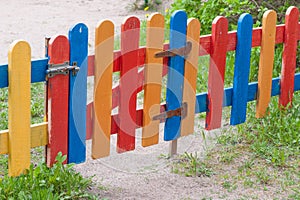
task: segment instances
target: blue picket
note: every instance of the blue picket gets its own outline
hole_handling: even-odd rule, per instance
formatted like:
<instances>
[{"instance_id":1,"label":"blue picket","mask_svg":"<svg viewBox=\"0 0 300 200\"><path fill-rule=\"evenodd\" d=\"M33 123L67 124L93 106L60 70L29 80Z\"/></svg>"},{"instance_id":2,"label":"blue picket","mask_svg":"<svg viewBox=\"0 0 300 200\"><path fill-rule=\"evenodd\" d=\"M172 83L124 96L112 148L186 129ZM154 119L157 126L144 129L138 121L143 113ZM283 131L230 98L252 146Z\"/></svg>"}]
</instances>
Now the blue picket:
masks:
<instances>
[{"instance_id":1,"label":"blue picket","mask_svg":"<svg viewBox=\"0 0 300 200\"><path fill-rule=\"evenodd\" d=\"M69 148L68 157L68 163L80 163L85 161L86 157L86 113L87 91L87 67L88 45L88 29L85 24L79 23L73 27L69 30L70 52L70 65L74 65L76 63L80 69L77 74L70 72L70 85L69 108L69 135L68 150Z\"/></svg>"},{"instance_id":2,"label":"blue picket","mask_svg":"<svg viewBox=\"0 0 300 200\"><path fill-rule=\"evenodd\" d=\"M234 77L233 86L233 94L232 101L231 114L230 125L236 125L245 122L246 118L247 101L248 91L248 85L250 66L250 62L252 43L252 36L253 20L250 14L245 13L240 16L238 21L237 34L237 41L235 57Z\"/></svg>"},{"instance_id":3,"label":"blue picket","mask_svg":"<svg viewBox=\"0 0 300 200\"><path fill-rule=\"evenodd\" d=\"M174 110L181 107L182 101L183 90L184 70L184 57L180 56L176 56L169 59L169 65L167 86L166 97L166 110ZM183 11L175 11L171 17L170 26L170 49L180 48L186 45L186 38L187 18L187 14ZM168 141L176 139L180 136L180 132L181 116L175 116L168 119L167 117L164 130L164 140Z\"/></svg>"}]
</instances>

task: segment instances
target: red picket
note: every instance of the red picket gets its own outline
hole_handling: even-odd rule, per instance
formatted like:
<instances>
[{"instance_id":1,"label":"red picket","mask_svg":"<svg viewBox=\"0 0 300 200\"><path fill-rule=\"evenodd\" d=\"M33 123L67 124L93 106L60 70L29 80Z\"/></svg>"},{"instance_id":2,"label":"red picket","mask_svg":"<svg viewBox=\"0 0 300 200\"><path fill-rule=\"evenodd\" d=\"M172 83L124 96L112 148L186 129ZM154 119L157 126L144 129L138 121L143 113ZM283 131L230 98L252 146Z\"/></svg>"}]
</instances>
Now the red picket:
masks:
<instances>
[{"instance_id":1,"label":"red picket","mask_svg":"<svg viewBox=\"0 0 300 200\"><path fill-rule=\"evenodd\" d=\"M122 24L121 31L121 42L122 66L120 70L119 99L119 127L117 141L117 150L119 153L127 151L134 150L135 148L136 110L137 91L138 81L138 53L137 49L139 48L140 20L136 17L132 16L127 18L125 22Z\"/></svg>"},{"instance_id":2,"label":"red picket","mask_svg":"<svg viewBox=\"0 0 300 200\"><path fill-rule=\"evenodd\" d=\"M217 17L213 22L212 29L212 33L211 42L212 46L211 53L208 79L208 109L206 119L206 129L209 130L221 127L222 111L223 96L224 84L225 68L226 62L226 56L228 40L228 20L224 17Z\"/></svg>"},{"instance_id":3,"label":"red picket","mask_svg":"<svg viewBox=\"0 0 300 200\"><path fill-rule=\"evenodd\" d=\"M295 7L290 7L287 11L285 19L285 28L283 56L282 65L283 63L281 75L280 90L281 90L279 98L279 105L285 107L290 104L291 107L291 105L293 97L294 89L294 77L296 65L297 40L298 32L299 31L297 27L298 26L299 14L299 10Z\"/></svg>"},{"instance_id":4,"label":"red picket","mask_svg":"<svg viewBox=\"0 0 300 200\"><path fill-rule=\"evenodd\" d=\"M49 139L46 152L47 154L46 160L48 166L52 166L59 151L64 155L67 155L68 151L68 109L69 87L69 75L58 74L53 77L48 79L47 90L47 109L48 123ZM50 57L49 64L62 64L69 61L69 42L67 37L61 35L51 39L49 42L48 52Z\"/></svg>"}]
</instances>

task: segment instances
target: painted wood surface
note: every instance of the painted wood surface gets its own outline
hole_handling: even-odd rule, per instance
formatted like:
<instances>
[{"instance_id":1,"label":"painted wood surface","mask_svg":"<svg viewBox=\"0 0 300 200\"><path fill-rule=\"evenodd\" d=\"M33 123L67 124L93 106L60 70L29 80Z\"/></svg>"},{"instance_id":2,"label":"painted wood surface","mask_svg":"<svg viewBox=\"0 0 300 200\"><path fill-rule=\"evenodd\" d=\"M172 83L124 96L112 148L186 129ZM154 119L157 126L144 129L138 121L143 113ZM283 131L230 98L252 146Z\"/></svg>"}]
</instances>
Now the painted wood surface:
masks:
<instances>
[{"instance_id":1,"label":"painted wood surface","mask_svg":"<svg viewBox=\"0 0 300 200\"><path fill-rule=\"evenodd\" d=\"M148 146L153 145L158 143L159 139L159 120L152 120L153 117L160 114L161 88L162 80L163 58L155 58L154 54L163 50L164 34L164 17L160 14L156 13L148 17L147 21L146 44L146 58L144 71L145 75L144 84L144 100L143 119L142 142L142 146Z\"/></svg>"},{"instance_id":2,"label":"painted wood surface","mask_svg":"<svg viewBox=\"0 0 300 200\"><path fill-rule=\"evenodd\" d=\"M280 106L281 106L285 107L289 105L291 106L293 97L294 89L294 77L296 65L297 57L296 59L297 47L297 37L300 31L297 27L299 19L299 10L295 7L291 7L287 10L285 18L285 33L283 53L282 57L282 61L281 82L280 81L281 91L279 101Z\"/></svg>"},{"instance_id":3,"label":"painted wood surface","mask_svg":"<svg viewBox=\"0 0 300 200\"><path fill-rule=\"evenodd\" d=\"M68 109L69 101L68 103L69 91L69 76L60 74L53 77L48 80L47 85L47 113L49 140L47 147L46 154L47 152L46 161L48 166L52 166L54 164L56 156L60 151L64 155L68 155ZM69 42L67 37L60 35L50 39L49 44L48 52L50 57L49 64L61 64L65 62L69 62ZM66 163L67 161L63 162Z\"/></svg>"},{"instance_id":4,"label":"painted wood surface","mask_svg":"<svg viewBox=\"0 0 300 200\"><path fill-rule=\"evenodd\" d=\"M9 49L8 58L8 73L9 77L8 100L8 126L9 130L8 139L8 150L9 154L8 159L8 172L9 176L17 176L25 172L26 169L29 169L30 163L30 135L31 113L30 105L31 97L30 85L31 69L31 50L30 46L27 42L22 40L19 40L12 43Z\"/></svg>"},{"instance_id":5,"label":"painted wood surface","mask_svg":"<svg viewBox=\"0 0 300 200\"><path fill-rule=\"evenodd\" d=\"M121 27L121 44L122 66L120 70L120 81L119 85L120 89L119 120L119 131L117 139L117 150L119 153L136 149L135 148L135 132L136 126L135 122L136 116L136 106L138 78L138 68L137 70L138 62L138 51L139 46L140 26L140 20L136 17L132 16L126 18Z\"/></svg>"},{"instance_id":6,"label":"painted wood surface","mask_svg":"<svg viewBox=\"0 0 300 200\"><path fill-rule=\"evenodd\" d=\"M166 96L166 107L167 111L170 110L174 110L180 108L182 103L183 88L184 74L184 58L180 56L174 56L169 59L169 65L167 85ZM187 14L183 11L177 11L172 14L170 24L170 49L179 48L186 46L186 38L187 18ZM180 137L180 133L181 117L179 116L175 116L168 119L167 117L164 130L164 140L167 141L174 140Z\"/></svg>"},{"instance_id":7,"label":"painted wood surface","mask_svg":"<svg viewBox=\"0 0 300 200\"><path fill-rule=\"evenodd\" d=\"M205 125L207 130L210 130L218 128L221 126L222 114L223 93L224 87L224 81L226 61L226 56L228 41L228 20L224 17L218 17L213 21L212 28L212 38L211 44L213 45L212 50L210 57L209 71L208 80L208 108L206 118L206 123Z\"/></svg>"},{"instance_id":8,"label":"painted wood surface","mask_svg":"<svg viewBox=\"0 0 300 200\"><path fill-rule=\"evenodd\" d=\"M48 123L46 122L42 122L44 123L35 124L30 126L30 147L33 148L41 146L44 146L48 144L48 135L47 131ZM2 130L4 131L0 131L0 154L8 154L9 152L9 147L8 140L9 130Z\"/></svg>"},{"instance_id":9,"label":"painted wood surface","mask_svg":"<svg viewBox=\"0 0 300 200\"><path fill-rule=\"evenodd\" d=\"M242 14L238 20L237 35L237 45L235 55L234 75L233 86L233 94L231 112L230 124L233 125L244 123L246 119L247 105L248 84L249 80L250 62L251 52L252 36L253 20L251 14Z\"/></svg>"},{"instance_id":10,"label":"painted wood surface","mask_svg":"<svg viewBox=\"0 0 300 200\"><path fill-rule=\"evenodd\" d=\"M45 81L44 73L47 67L48 62L48 58L41 58L43 59L32 60L32 70L31 77L32 75L31 83ZM211 41L211 35L204 35L200 37L200 41L199 56L206 55L210 53L212 48ZM7 87L8 85L8 81L7 64L0 64L0 88ZM275 43L277 44L285 42L284 41L285 24L281 25L276 25L276 36ZM262 28L255 28L252 32L253 38L252 47L256 47L260 46L261 42L261 36ZM236 32L229 32L228 35L228 41L230 42L227 46L227 51L234 51L236 47ZM121 63L120 51L115 51L114 54L114 67L113 65L114 72L120 71L120 67ZM94 76L94 55L89 55L88 58L89 62L88 71L88 76ZM143 65L145 62L145 48L141 47L138 51L138 58L137 58L139 65ZM168 44L164 44L164 49L168 49ZM300 40L300 32L299 30L297 40ZM299 21L297 27L300 31L300 22ZM164 61L164 65L166 64L168 59L166 58Z\"/></svg>"},{"instance_id":11,"label":"painted wood surface","mask_svg":"<svg viewBox=\"0 0 300 200\"><path fill-rule=\"evenodd\" d=\"M96 28L95 43L95 71L94 84L95 82L94 91L94 122L92 140L92 158L95 159L102 157L108 156L110 153L110 142L111 122L112 100L112 83L113 61L114 39L114 25L110 20L105 20L100 22Z\"/></svg>"},{"instance_id":12,"label":"painted wood surface","mask_svg":"<svg viewBox=\"0 0 300 200\"><path fill-rule=\"evenodd\" d=\"M185 136L193 133L194 131L195 106L196 100L196 86L198 71L198 59L199 45L200 27L200 23L196 18L192 18L188 20L187 27L187 42L192 42L192 49L185 61L184 78L183 98L183 102L187 102L187 110L186 117L181 120L181 136Z\"/></svg>"},{"instance_id":13,"label":"painted wood surface","mask_svg":"<svg viewBox=\"0 0 300 200\"><path fill-rule=\"evenodd\" d=\"M275 39L276 29L276 19L277 15L275 11L271 10L265 12L263 16L262 29L262 36L261 47L259 67L258 78L258 86L256 110L256 117L259 118L265 116L269 103L271 95L272 81L272 75L274 60Z\"/></svg>"},{"instance_id":14,"label":"painted wood surface","mask_svg":"<svg viewBox=\"0 0 300 200\"><path fill-rule=\"evenodd\" d=\"M78 23L69 30L70 56L70 65L77 65L80 69L77 73L70 71L69 100L69 118L68 151L68 163L83 163L86 159L86 115L82 113L86 113L87 95L87 67L88 45L88 29L86 25L82 23Z\"/></svg>"}]
</instances>

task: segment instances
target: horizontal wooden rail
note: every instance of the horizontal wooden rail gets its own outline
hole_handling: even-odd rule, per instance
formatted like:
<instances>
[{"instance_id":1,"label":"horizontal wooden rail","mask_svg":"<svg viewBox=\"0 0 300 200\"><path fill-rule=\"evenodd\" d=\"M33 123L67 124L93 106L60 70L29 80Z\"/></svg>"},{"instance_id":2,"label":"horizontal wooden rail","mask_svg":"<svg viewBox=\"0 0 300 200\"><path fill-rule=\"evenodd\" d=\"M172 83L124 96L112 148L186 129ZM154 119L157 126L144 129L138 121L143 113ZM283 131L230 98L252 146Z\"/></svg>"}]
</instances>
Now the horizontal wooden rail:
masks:
<instances>
[{"instance_id":1,"label":"horizontal wooden rail","mask_svg":"<svg viewBox=\"0 0 300 200\"><path fill-rule=\"evenodd\" d=\"M48 58L41 58L43 59L33 60L31 62L31 83L40 82L45 81L46 71L47 70ZM8 65L6 64L2 65L0 65L0 78L1 76L0 83L0 88L8 87Z\"/></svg>"},{"instance_id":2,"label":"horizontal wooden rail","mask_svg":"<svg viewBox=\"0 0 300 200\"><path fill-rule=\"evenodd\" d=\"M35 124L31 125L31 148L37 147L40 146L44 146L48 144L48 131L47 133L48 126L48 122L42 122L44 123ZM2 130L4 131L0 131L0 154L7 154L8 152L8 135L9 131L7 130Z\"/></svg>"},{"instance_id":3,"label":"horizontal wooden rail","mask_svg":"<svg viewBox=\"0 0 300 200\"><path fill-rule=\"evenodd\" d=\"M40 146L44 146L48 144L48 135L47 130L48 122L43 122L43 123L31 125L31 148ZM207 103L206 101L207 97L207 93L201 93L196 95L197 101L197 105L194 112L199 113L206 112L207 108ZM0 154L8 154L8 130L0 131ZM248 102L256 99L257 87L258 86L257 82L253 82L248 85ZM232 94L233 88L226 88L224 91L224 107L232 105ZM274 78L272 81L272 91L271 96L275 96L279 95L280 91L279 82L280 84L280 78ZM112 116L112 121L113 121L112 125L111 134L117 133L118 128L117 123L118 125L118 114ZM143 110L139 109L137 112L137 119L136 117L137 128L141 127L142 123L142 116ZM300 91L300 72L295 75L295 81L294 83L295 87L295 91ZM165 104L161 104L161 112L165 111ZM87 106L89 107L93 104L91 103ZM89 137L86 139L90 139Z\"/></svg>"},{"instance_id":4,"label":"horizontal wooden rail","mask_svg":"<svg viewBox=\"0 0 300 200\"><path fill-rule=\"evenodd\" d=\"M203 93L197 94L196 99L196 104L195 113L199 113L206 112L207 110L207 92ZM256 100L257 96L258 83L257 82L253 82L248 85L248 97L247 102L251 101ZM233 89L232 87L224 89L224 94L223 107L231 106L232 105L232 101ZM271 96L276 96L280 94L280 78L278 77L272 79L272 85ZM112 117L111 134L116 134L118 131L118 121L119 117L118 114L117 114L110 116ZM136 120L137 128L140 128L142 125L143 114L143 110L138 108L136 116ZM300 73L296 73L295 76L294 87L294 91L299 91L300 89ZM165 104L161 104L161 112L165 112ZM91 102L88 106L88 110L90 110L92 106L93 102ZM90 139L91 132L86 134L88 135L87 139Z\"/></svg>"}]
</instances>

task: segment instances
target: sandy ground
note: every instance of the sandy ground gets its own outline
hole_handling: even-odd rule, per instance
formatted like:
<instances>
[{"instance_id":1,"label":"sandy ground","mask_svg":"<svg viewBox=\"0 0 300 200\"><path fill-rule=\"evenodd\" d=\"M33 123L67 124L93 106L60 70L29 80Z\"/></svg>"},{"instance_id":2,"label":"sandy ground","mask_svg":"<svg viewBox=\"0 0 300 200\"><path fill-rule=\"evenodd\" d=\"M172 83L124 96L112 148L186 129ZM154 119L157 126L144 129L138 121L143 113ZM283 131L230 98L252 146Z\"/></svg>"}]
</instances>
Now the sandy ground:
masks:
<instances>
[{"instance_id":1,"label":"sandy ground","mask_svg":"<svg viewBox=\"0 0 300 200\"><path fill-rule=\"evenodd\" d=\"M212 179L206 178L193 178L180 176L172 173L171 172L168 160L163 158L168 154L169 148L169 143L161 141L158 145L142 149L139 139L136 143L137 149L131 152L120 154L115 153L116 138L113 135L111 150L112 154L110 157L97 160L91 160L90 155L90 140L87 144L88 150L87 154L88 160L84 163L74 167L85 176L91 176L95 175L93 179L103 186L100 195L111 199L199 199L207 198L216 199L237 199L242 195L244 191L236 191L230 194ZM42 58L44 53L44 37L59 34L63 34L67 35L69 28L75 24L81 22L85 23L89 28L89 32L90 54L93 54L94 32L95 27L100 20L107 18L113 20L117 28L116 32L119 32L120 26L126 15L136 15L141 19L145 19L145 11L130 11L129 9L135 0L68 0L64 1L54 0L12 0L10 1L0 1L0 6L1 10L0 15L1 20L0 27L0 63L7 63L7 54L9 46L15 39L23 39L29 42L32 47L32 58ZM196 134L183 138L179 139L178 144L178 153L191 152L197 152L201 155L203 155L207 146L213 145L213 142L204 143L198 127L203 127L203 122L195 124ZM163 10L170 4L171 0L167 0L161 9ZM220 133L216 132L206 133L207 137ZM136 131L138 139L141 134L141 130ZM262 198L268 199L268 196L261 195Z\"/></svg>"},{"instance_id":2,"label":"sandy ground","mask_svg":"<svg viewBox=\"0 0 300 200\"><path fill-rule=\"evenodd\" d=\"M40 58L44 56L44 38L58 34L67 35L69 28L78 23L83 22L89 27L89 33L90 53L93 54L94 34L94 29L99 22L104 19L111 19L115 24L117 33L120 32L120 25L127 15L137 15L141 20L145 19L145 12L141 11L132 11L131 9L135 0L68 0L64 1L54 0L12 0L10 1L0 1L0 16L1 20L0 27L0 63L7 63L7 54L9 46L14 40L23 39L30 43L32 50L32 58ZM167 5L170 1L168 0L163 2Z\"/></svg>"}]
</instances>

